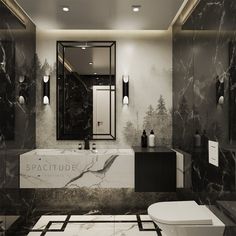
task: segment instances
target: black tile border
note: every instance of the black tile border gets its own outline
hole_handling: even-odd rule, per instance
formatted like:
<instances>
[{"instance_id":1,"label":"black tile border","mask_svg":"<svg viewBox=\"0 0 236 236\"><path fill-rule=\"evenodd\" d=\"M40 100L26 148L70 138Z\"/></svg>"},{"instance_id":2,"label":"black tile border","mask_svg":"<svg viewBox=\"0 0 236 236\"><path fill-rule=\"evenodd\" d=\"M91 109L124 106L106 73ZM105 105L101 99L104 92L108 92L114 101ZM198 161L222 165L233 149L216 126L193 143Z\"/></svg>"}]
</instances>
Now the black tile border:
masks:
<instances>
[{"instance_id":1,"label":"black tile border","mask_svg":"<svg viewBox=\"0 0 236 236\"><path fill-rule=\"evenodd\" d=\"M140 215L136 215L136 219L138 220L107 220L101 221L103 220L98 220L82 221L84 220L76 221L70 220L71 215L68 215L64 221L59 220L57 221L49 221L44 229L32 229L28 232L41 232L40 236L45 236L47 232L64 232L68 223L110 223L137 223L138 225L139 231L153 231L157 233L157 236L162 236L161 231L161 229L151 220L141 220L141 219ZM55 223L63 223L61 229L50 229L51 225ZM154 227L152 230L152 228L146 229L143 227L143 223L153 223Z\"/></svg>"},{"instance_id":2,"label":"black tile border","mask_svg":"<svg viewBox=\"0 0 236 236\"><path fill-rule=\"evenodd\" d=\"M139 231L156 231L158 236L162 236L161 231L162 231L154 222L150 220L151 221L145 221L147 220L142 221L140 215L136 215L137 219L138 227L139 227ZM143 224L143 222L148 223L153 223L154 227L154 229L147 229L143 228L142 222Z\"/></svg>"}]
</instances>

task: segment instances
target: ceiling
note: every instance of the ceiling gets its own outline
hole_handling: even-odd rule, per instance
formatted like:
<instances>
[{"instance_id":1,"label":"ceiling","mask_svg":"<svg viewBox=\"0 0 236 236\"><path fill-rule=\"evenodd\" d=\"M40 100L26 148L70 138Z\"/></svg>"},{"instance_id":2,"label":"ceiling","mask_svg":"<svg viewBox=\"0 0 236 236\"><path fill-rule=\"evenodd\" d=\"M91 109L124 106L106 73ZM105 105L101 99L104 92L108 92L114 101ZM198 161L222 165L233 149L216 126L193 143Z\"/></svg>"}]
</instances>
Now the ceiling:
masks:
<instances>
[{"instance_id":1,"label":"ceiling","mask_svg":"<svg viewBox=\"0 0 236 236\"><path fill-rule=\"evenodd\" d=\"M24 29L25 27L22 21L11 11L7 5L2 2L0 2L0 14L1 18L0 25L0 29L9 29L9 26L12 29Z\"/></svg>"},{"instance_id":2,"label":"ceiling","mask_svg":"<svg viewBox=\"0 0 236 236\"><path fill-rule=\"evenodd\" d=\"M184 2L184 0L35 0L15 0L39 28L46 29L97 29L104 30L108 29L131 30L167 30ZM131 5L141 5L141 8L139 12L133 12ZM62 12L62 6L68 6L71 10L68 12Z\"/></svg>"}]
</instances>

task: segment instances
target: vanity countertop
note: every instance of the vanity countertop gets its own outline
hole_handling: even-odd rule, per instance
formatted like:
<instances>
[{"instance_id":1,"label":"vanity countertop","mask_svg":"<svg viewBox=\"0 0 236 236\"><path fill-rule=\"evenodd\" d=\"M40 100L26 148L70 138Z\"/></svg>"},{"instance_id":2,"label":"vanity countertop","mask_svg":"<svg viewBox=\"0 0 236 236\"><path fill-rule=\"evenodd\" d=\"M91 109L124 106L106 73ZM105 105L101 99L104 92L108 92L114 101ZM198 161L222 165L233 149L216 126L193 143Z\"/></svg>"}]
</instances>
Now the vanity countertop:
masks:
<instances>
[{"instance_id":1,"label":"vanity countertop","mask_svg":"<svg viewBox=\"0 0 236 236\"><path fill-rule=\"evenodd\" d=\"M128 155L133 154L133 150L131 149L103 149L87 150L81 149L83 150L75 149L35 149L21 155L22 157L25 156L33 156L31 155L38 156L49 156L47 155L56 156L54 155L60 156L62 155L66 156L67 155L71 156L75 155L78 156L97 155Z\"/></svg>"},{"instance_id":2,"label":"vanity countertop","mask_svg":"<svg viewBox=\"0 0 236 236\"><path fill-rule=\"evenodd\" d=\"M162 146L150 147L145 148L138 146L134 146L132 147L135 153L171 153L173 152L174 154L174 151L167 147Z\"/></svg>"}]
</instances>

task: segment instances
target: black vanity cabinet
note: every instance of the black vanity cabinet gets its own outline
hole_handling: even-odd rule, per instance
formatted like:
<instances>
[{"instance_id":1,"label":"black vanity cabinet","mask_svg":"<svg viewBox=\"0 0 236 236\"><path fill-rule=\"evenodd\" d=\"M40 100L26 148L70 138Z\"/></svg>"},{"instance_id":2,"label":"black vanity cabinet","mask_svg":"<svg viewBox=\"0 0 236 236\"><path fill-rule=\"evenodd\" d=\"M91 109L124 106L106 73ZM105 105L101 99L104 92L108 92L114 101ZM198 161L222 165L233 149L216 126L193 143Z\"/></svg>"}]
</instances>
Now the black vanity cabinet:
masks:
<instances>
[{"instance_id":1,"label":"black vanity cabinet","mask_svg":"<svg viewBox=\"0 0 236 236\"><path fill-rule=\"evenodd\" d=\"M176 153L170 149L165 147L145 148L137 147L133 147L135 155L135 192L176 192Z\"/></svg>"}]
</instances>

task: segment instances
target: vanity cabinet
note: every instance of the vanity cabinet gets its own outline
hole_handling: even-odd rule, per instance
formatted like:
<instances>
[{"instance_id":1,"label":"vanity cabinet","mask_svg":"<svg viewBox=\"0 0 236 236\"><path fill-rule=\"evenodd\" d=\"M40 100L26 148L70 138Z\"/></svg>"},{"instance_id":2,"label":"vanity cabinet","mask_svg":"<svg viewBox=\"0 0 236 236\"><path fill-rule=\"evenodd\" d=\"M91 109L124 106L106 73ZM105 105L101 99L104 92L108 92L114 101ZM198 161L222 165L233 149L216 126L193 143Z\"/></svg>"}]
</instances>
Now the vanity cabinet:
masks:
<instances>
[{"instance_id":1,"label":"vanity cabinet","mask_svg":"<svg viewBox=\"0 0 236 236\"><path fill-rule=\"evenodd\" d=\"M135 155L135 192L176 192L176 153L170 149L165 147L146 148L138 147L133 147Z\"/></svg>"}]
</instances>

